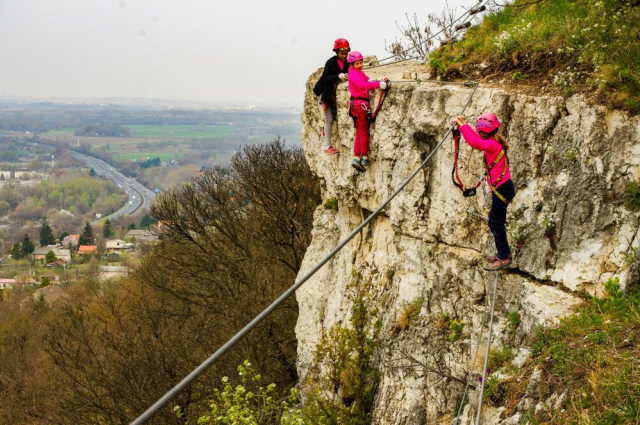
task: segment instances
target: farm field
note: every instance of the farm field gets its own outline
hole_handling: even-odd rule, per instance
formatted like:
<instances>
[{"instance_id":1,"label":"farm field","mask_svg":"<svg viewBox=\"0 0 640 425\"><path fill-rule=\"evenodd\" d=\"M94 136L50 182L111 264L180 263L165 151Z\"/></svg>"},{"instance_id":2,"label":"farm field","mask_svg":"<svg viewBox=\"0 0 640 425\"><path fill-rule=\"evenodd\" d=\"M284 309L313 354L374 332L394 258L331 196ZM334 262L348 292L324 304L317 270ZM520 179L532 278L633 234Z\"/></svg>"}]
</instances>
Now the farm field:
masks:
<instances>
[{"instance_id":1,"label":"farm field","mask_svg":"<svg viewBox=\"0 0 640 425\"><path fill-rule=\"evenodd\" d=\"M144 138L167 139L196 139L224 137L239 133L237 129L228 125L205 125L201 126L193 125L126 125L125 128L129 129L130 134L128 138ZM56 135L68 137L74 137L75 128L65 128L65 129L44 133L43 136L52 136ZM106 138L102 137L99 139L120 139L118 138ZM81 135L81 139L86 138Z\"/></svg>"}]
</instances>

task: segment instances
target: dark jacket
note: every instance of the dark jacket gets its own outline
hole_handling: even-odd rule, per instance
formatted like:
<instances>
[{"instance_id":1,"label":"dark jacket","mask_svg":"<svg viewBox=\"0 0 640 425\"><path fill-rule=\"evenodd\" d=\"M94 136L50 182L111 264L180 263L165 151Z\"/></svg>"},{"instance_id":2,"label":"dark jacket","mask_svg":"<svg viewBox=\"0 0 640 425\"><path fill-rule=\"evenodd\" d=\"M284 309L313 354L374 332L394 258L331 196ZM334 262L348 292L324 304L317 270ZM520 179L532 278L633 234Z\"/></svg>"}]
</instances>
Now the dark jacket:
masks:
<instances>
[{"instance_id":1,"label":"dark jacket","mask_svg":"<svg viewBox=\"0 0 640 425\"><path fill-rule=\"evenodd\" d=\"M332 56L326 63L322 75L314 87L313 91L317 96L321 96L321 101L331 108L335 107L336 100L335 100L337 84L341 81L338 76L341 73L348 73L349 65L345 60L344 65L344 69L340 69L337 56Z\"/></svg>"}]
</instances>

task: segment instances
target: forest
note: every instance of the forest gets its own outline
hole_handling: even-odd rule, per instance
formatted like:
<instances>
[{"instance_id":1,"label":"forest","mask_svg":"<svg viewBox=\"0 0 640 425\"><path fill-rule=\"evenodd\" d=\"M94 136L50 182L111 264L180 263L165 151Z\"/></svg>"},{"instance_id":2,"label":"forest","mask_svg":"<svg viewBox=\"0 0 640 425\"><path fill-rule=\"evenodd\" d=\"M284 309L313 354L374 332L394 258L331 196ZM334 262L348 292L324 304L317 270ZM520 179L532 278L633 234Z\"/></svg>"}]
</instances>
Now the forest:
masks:
<instances>
[{"instance_id":1,"label":"forest","mask_svg":"<svg viewBox=\"0 0 640 425\"><path fill-rule=\"evenodd\" d=\"M162 240L123 281L100 281L91 275L79 284L65 286L56 302L33 296L30 289L3 291L0 306L0 412L1 423L60 424L95 423L127 424L194 368L293 282L311 239L313 213L320 202L319 182L313 177L300 148L287 148L281 140L266 144L247 146L235 155L229 166L210 169L200 178L160 194L153 206L152 216L169 224ZM222 376L236 376L236 367L248 359L265 381L275 383L281 395L297 382L295 325L298 306L291 298L174 402L184 417L179 420L171 405L161 412L153 423L184 423L205 413ZM58 188L57 202L65 203L74 184Z\"/></svg>"}]
</instances>

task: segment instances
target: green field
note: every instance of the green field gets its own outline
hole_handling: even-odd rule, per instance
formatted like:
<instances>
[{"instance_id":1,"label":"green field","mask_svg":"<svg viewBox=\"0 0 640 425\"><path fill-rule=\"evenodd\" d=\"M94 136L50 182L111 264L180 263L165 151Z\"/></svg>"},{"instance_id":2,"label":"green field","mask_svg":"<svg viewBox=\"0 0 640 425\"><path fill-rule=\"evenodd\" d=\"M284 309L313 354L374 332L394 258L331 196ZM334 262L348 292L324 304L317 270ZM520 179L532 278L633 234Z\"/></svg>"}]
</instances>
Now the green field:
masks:
<instances>
[{"instance_id":1,"label":"green field","mask_svg":"<svg viewBox=\"0 0 640 425\"><path fill-rule=\"evenodd\" d=\"M129 129L130 134L129 137L134 138L187 139L215 138L227 136L238 133L234 127L226 125L208 125L204 126L190 125L126 125L125 128ZM75 129L71 128L66 128L55 132L66 135L73 136Z\"/></svg>"},{"instance_id":2,"label":"green field","mask_svg":"<svg viewBox=\"0 0 640 425\"><path fill-rule=\"evenodd\" d=\"M113 158L115 161L130 160L137 159L139 162L141 157L145 157L153 159L156 158L160 158L161 161L170 161L174 159L178 159L182 156L180 154L163 152L155 152L145 151L147 152L123 153L114 153Z\"/></svg>"},{"instance_id":3,"label":"green field","mask_svg":"<svg viewBox=\"0 0 640 425\"><path fill-rule=\"evenodd\" d=\"M224 125L209 125L205 126L183 125L169 125L165 126L147 125L129 125L124 127L129 129L131 137L165 138L177 138L181 139L192 138L214 138L227 136L236 133L236 129L230 126Z\"/></svg>"}]
</instances>

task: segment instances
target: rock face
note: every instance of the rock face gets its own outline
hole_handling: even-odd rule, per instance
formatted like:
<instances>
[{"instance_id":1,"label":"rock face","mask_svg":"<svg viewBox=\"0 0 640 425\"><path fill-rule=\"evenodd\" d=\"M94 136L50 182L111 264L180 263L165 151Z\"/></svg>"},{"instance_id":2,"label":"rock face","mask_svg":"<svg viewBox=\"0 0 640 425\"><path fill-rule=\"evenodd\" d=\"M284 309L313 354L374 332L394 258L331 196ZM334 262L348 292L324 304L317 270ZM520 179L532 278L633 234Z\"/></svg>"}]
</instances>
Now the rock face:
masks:
<instances>
[{"instance_id":1,"label":"rock face","mask_svg":"<svg viewBox=\"0 0 640 425\"><path fill-rule=\"evenodd\" d=\"M323 329L348 321L351 304L346 296L353 269L371 284L373 298L383 323L383 340L377 358L382 380L376 396L374 424L397 424L450 423L463 391L467 370L482 371L482 356L471 358L479 343L479 332L495 276L499 275L493 347L512 346L522 361L527 357L527 339L539 325L554 323L580 303L579 292L600 293L606 280L615 276L624 284L630 269L624 255L638 244L639 213L626 211L622 196L627 182L640 178L640 118L588 104L582 97L539 97L508 93L498 88L478 87L464 115L471 123L482 112L493 111L502 119L503 133L510 142L509 158L517 194L508 211L512 214L522 203L527 207L521 215L509 219L510 226L521 230L515 254L514 268L496 274L482 271L483 256L494 253L494 243L486 223L467 214L470 207L486 217L482 194L467 199L452 185L453 141L448 139L414 180L357 236L297 292L300 311L297 327L299 372L303 383ZM428 82L395 84L371 130L371 168L361 175L350 166L355 128L347 110L349 96L346 83L338 88L338 121L334 124L333 145L341 154L323 155L322 122L312 87L320 74L316 73L308 80L301 139L312 171L322 180L323 200L337 199L337 210L320 206L315 215L313 241L306 254L300 276L304 274L377 208L418 166L446 133L451 117L460 114L473 89L466 86ZM460 158L462 179L470 185L482 174L482 154L462 144ZM404 304L421 296L425 299L419 316L406 330L397 331L396 320ZM479 391L471 391L461 424L473 419ZM454 319L465 323L461 336L452 339L445 321ZM500 423L499 412L487 410L484 423ZM383 72L406 74L407 69L379 68ZM516 416L503 423L516 423ZM370 71L371 78L383 76Z\"/></svg>"}]
</instances>

